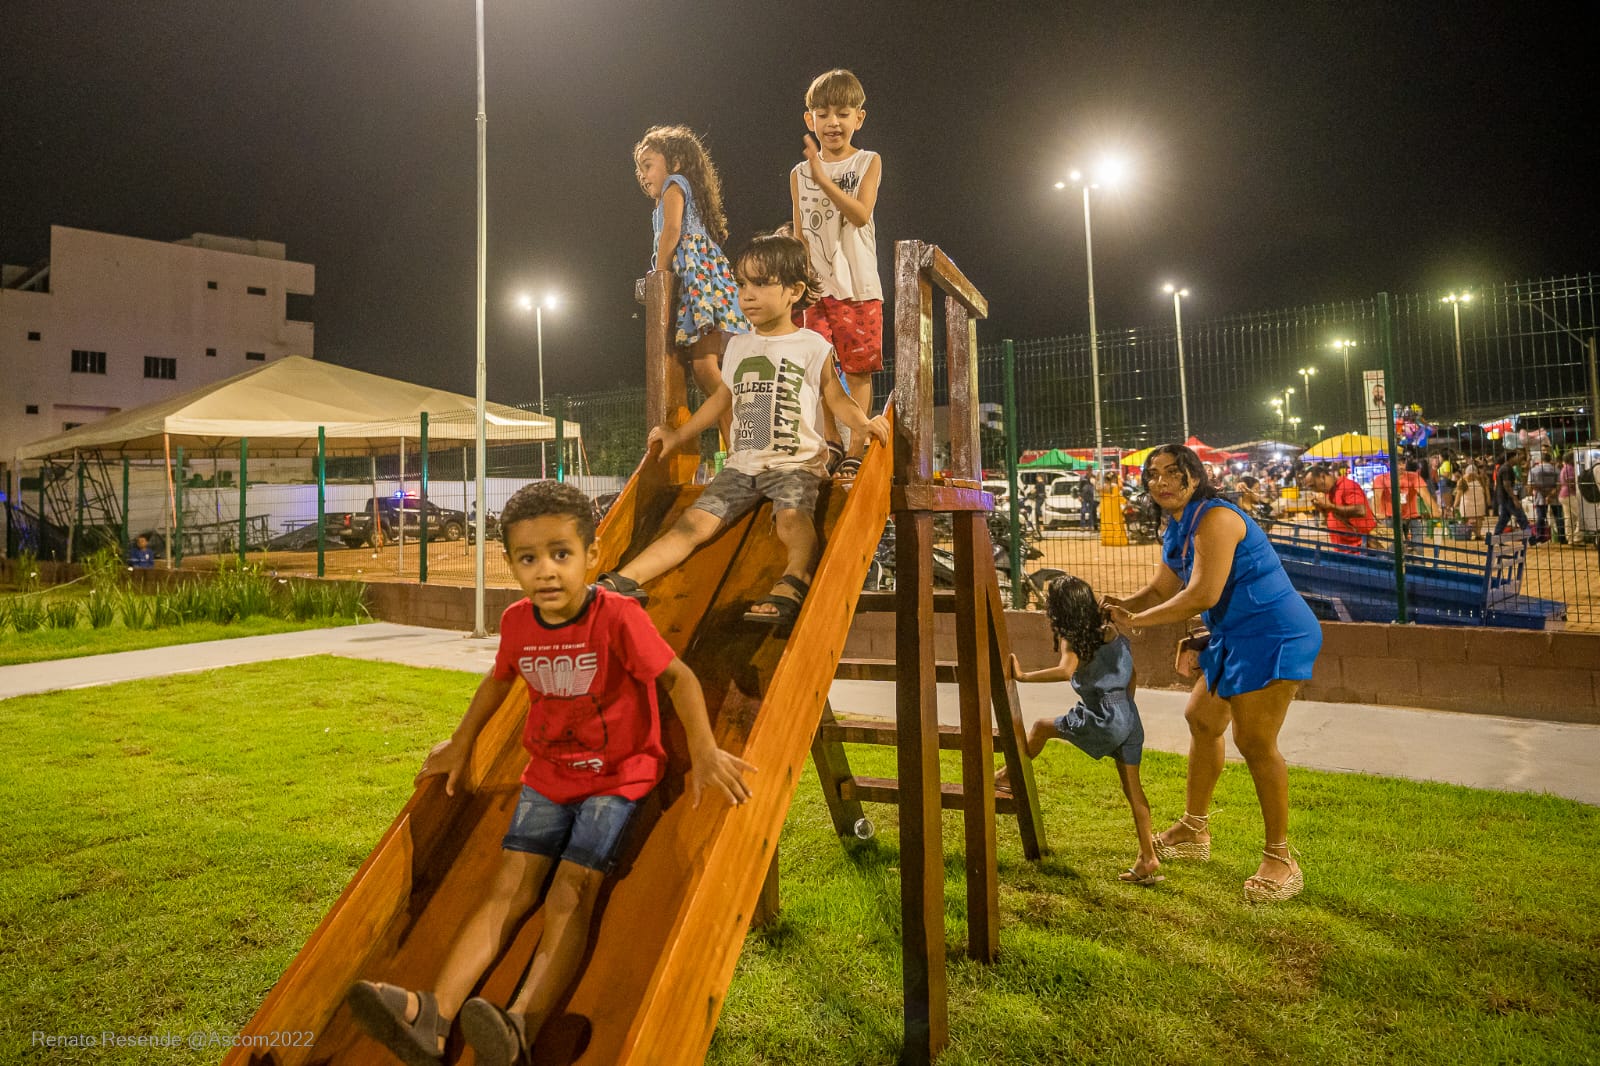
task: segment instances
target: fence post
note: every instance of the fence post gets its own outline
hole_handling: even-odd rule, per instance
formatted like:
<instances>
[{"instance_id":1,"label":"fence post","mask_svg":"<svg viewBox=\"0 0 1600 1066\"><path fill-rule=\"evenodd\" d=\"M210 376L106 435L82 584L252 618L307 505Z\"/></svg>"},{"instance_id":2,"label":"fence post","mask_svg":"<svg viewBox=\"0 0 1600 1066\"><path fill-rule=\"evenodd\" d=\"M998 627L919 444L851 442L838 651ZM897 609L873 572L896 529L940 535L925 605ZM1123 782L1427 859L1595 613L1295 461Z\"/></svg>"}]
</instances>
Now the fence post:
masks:
<instances>
[{"instance_id":1,"label":"fence post","mask_svg":"<svg viewBox=\"0 0 1600 1066\"><path fill-rule=\"evenodd\" d=\"M240 443L238 478L239 482L239 528L237 553L241 566L246 562L248 520L247 515L247 481L248 439L241 436Z\"/></svg>"},{"instance_id":2,"label":"fence post","mask_svg":"<svg viewBox=\"0 0 1600 1066\"><path fill-rule=\"evenodd\" d=\"M565 413L566 401L564 395L558 394L554 401L554 433L557 450L555 469L555 481L564 482L565 462Z\"/></svg>"},{"instance_id":3,"label":"fence post","mask_svg":"<svg viewBox=\"0 0 1600 1066\"><path fill-rule=\"evenodd\" d=\"M1394 398L1403 395L1395 371L1390 300L1388 292L1381 292L1377 295L1379 342L1384 359L1385 435L1389 475L1390 522L1393 545L1397 623L1408 622L1408 610L1405 573L1403 525L1400 488L1398 452L1393 413Z\"/></svg>"},{"instance_id":4,"label":"fence post","mask_svg":"<svg viewBox=\"0 0 1600 1066\"><path fill-rule=\"evenodd\" d=\"M76 480L75 515L73 527L68 539L68 548L67 563L73 562L78 548L78 543L83 531L84 493L84 460L75 452Z\"/></svg>"},{"instance_id":5,"label":"fence post","mask_svg":"<svg viewBox=\"0 0 1600 1066\"><path fill-rule=\"evenodd\" d=\"M122 459L122 499L119 556L126 552L130 543L130 525L129 514L130 492L130 461L125 455Z\"/></svg>"},{"instance_id":6,"label":"fence post","mask_svg":"<svg viewBox=\"0 0 1600 1066\"><path fill-rule=\"evenodd\" d=\"M1012 572L1012 607L1020 610L1026 605L1024 563L1021 541L1021 526L1019 480L1018 466L1020 455L1018 436L1017 397L1015 383L1015 347L1013 339L1002 340L1004 424L1006 473L1008 482L1009 516L1008 524L1009 548Z\"/></svg>"},{"instance_id":7,"label":"fence post","mask_svg":"<svg viewBox=\"0 0 1600 1066\"><path fill-rule=\"evenodd\" d=\"M180 445L176 451L175 494L175 513L174 546L172 555L174 568L181 567L183 555L184 490L184 448Z\"/></svg>"},{"instance_id":8,"label":"fence post","mask_svg":"<svg viewBox=\"0 0 1600 1066\"><path fill-rule=\"evenodd\" d=\"M316 513L317 575L320 579L325 576L325 524L324 513L325 509L326 465L326 438L324 426L318 426L317 462L316 466L317 474Z\"/></svg>"},{"instance_id":9,"label":"fence post","mask_svg":"<svg viewBox=\"0 0 1600 1066\"><path fill-rule=\"evenodd\" d=\"M38 521L35 533L35 547L36 557L42 560L45 556L45 545L44 541L46 518L47 494L45 489L48 467L48 460L41 459L39 482Z\"/></svg>"},{"instance_id":10,"label":"fence post","mask_svg":"<svg viewBox=\"0 0 1600 1066\"><path fill-rule=\"evenodd\" d=\"M420 415L419 445L420 451L420 507L421 517L418 546L419 558L419 583L425 584L428 579L428 552L430 517L428 504L429 414L424 410Z\"/></svg>"}]
</instances>

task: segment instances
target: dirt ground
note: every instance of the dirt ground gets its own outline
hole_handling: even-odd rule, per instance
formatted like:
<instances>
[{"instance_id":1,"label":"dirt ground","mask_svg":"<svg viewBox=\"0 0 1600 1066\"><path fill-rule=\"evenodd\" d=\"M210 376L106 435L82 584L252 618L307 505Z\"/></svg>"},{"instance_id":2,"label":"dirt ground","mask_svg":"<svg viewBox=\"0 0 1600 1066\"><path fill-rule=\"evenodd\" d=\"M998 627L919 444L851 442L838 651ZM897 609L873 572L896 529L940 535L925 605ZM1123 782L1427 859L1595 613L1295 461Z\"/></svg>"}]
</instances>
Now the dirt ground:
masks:
<instances>
[{"instance_id":1,"label":"dirt ground","mask_svg":"<svg viewBox=\"0 0 1600 1066\"><path fill-rule=\"evenodd\" d=\"M1138 590L1149 578L1161 554L1157 543L1116 547L1104 546L1092 532L1049 531L1037 543L1044 557L1029 564L1029 569L1052 566L1085 578L1099 593L1124 594ZM1567 629L1600 629L1600 551L1593 545L1579 547L1544 544L1530 548L1522 589L1524 595L1561 601L1568 605ZM379 550L330 548L326 552L326 576L368 581L417 581L417 546L409 543L402 549L394 544ZM429 583L469 587L473 582L473 546L461 541L429 545ZM281 575L316 576L316 554L312 552L253 553L251 557ZM496 542L486 546L486 583L493 588L514 585ZM185 559L187 567L215 566L215 556Z\"/></svg>"}]
</instances>

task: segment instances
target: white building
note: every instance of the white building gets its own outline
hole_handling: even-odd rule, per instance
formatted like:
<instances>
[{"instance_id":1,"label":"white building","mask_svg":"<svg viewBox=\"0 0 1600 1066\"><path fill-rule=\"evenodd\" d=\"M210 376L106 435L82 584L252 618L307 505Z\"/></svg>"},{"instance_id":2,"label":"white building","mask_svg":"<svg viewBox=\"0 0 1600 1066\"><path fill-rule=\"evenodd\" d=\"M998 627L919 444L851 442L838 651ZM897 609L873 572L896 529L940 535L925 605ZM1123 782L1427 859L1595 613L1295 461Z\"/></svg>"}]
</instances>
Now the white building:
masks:
<instances>
[{"instance_id":1,"label":"white building","mask_svg":"<svg viewBox=\"0 0 1600 1066\"><path fill-rule=\"evenodd\" d=\"M35 472L12 466L18 447L94 420L235 375L257 363L292 354L313 357L312 298L315 290L312 264L288 261L283 243L198 235L170 243L53 226L49 261L32 267L5 265L0 276L0 468L10 468L14 477Z\"/></svg>"}]
</instances>

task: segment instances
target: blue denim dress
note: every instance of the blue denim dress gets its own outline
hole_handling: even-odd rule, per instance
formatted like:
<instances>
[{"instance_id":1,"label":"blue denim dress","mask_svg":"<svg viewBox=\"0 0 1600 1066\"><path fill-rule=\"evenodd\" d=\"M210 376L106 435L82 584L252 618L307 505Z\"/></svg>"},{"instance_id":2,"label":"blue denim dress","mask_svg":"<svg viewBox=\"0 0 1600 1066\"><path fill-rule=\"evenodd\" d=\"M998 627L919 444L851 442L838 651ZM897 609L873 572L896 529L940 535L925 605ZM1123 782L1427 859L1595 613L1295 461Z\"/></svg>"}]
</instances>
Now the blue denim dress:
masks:
<instances>
[{"instance_id":1,"label":"blue denim dress","mask_svg":"<svg viewBox=\"0 0 1600 1066\"><path fill-rule=\"evenodd\" d=\"M1128 640L1120 635L1104 644L1090 660L1080 663L1070 681L1081 700L1075 707L1053 721L1057 735L1096 759L1112 754L1121 762L1135 766L1141 761L1144 738L1142 723L1130 691L1134 678L1133 656Z\"/></svg>"},{"instance_id":2,"label":"blue denim dress","mask_svg":"<svg viewBox=\"0 0 1600 1066\"><path fill-rule=\"evenodd\" d=\"M1198 659L1210 691L1223 698L1256 691L1279 679L1309 680L1323 639L1320 624L1289 580L1270 541L1252 518L1228 501L1210 498L1190 501L1179 518L1169 523L1163 536L1163 560L1186 586L1192 576L1194 556L1193 535L1204 512L1212 507L1226 507L1243 517L1247 534L1236 547L1229 576L1217 603L1201 615L1211 633L1209 644Z\"/></svg>"}]
</instances>

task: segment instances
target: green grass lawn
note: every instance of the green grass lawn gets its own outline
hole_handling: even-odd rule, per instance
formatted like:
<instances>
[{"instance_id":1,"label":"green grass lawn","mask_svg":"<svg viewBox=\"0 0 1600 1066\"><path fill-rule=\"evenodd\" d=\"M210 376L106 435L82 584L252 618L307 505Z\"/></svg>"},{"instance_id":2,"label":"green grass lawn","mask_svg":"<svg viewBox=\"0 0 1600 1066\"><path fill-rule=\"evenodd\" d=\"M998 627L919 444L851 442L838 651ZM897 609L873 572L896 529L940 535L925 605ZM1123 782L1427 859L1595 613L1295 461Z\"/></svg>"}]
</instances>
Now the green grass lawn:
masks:
<instances>
[{"instance_id":1,"label":"green grass lawn","mask_svg":"<svg viewBox=\"0 0 1600 1066\"><path fill-rule=\"evenodd\" d=\"M990 968L965 962L959 815L947 814L951 1063L1162 1062L1587 1062L1600 1046L1600 898L1590 861L1600 844L1600 810L1562 800L1310 771L1292 771L1293 837L1308 875L1308 893L1292 904L1254 910L1240 902L1240 882L1254 869L1261 831L1246 772L1230 765L1220 785L1211 865L1168 864L1166 885L1142 890L1115 881L1134 853L1131 826L1111 769L1057 744L1037 764L1054 852L1040 865L1022 860L1013 822L1001 823L1002 960ZM0 1061L33 1060L29 1033L238 1031L403 803L424 750L454 725L477 679L466 674L328 659L303 659L0 702ZM877 843L851 858L833 836L814 776L806 774L782 841L783 916L747 941L710 1055L712 1063L893 1063L901 1030L895 811L873 806ZM1182 810L1182 758L1148 753L1144 779L1159 817ZM61 1054L61 1062L215 1062L216 1052L127 1050ZM852 750L858 772L893 775L891 751Z\"/></svg>"},{"instance_id":2,"label":"green grass lawn","mask_svg":"<svg viewBox=\"0 0 1600 1066\"><path fill-rule=\"evenodd\" d=\"M101 654L351 624L354 620L347 618L327 618L293 621L257 615L227 623L193 622L150 629L130 629L120 624L97 629L84 625L69 629L42 629L23 633L7 632L0 636L0 666Z\"/></svg>"}]
</instances>

